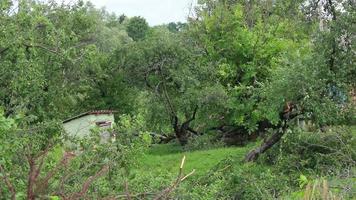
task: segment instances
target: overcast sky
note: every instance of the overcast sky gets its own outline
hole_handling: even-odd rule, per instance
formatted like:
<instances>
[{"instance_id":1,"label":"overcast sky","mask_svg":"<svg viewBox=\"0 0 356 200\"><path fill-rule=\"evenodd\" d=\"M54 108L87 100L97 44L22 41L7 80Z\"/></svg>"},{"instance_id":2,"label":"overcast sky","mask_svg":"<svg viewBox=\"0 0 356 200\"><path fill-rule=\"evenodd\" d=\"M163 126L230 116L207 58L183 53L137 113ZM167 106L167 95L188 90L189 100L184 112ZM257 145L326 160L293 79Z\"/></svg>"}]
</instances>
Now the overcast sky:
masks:
<instances>
[{"instance_id":1,"label":"overcast sky","mask_svg":"<svg viewBox=\"0 0 356 200\"><path fill-rule=\"evenodd\" d=\"M185 22L190 10L191 5L198 0L88 0L90 1L99 8L104 7L109 11L115 13L119 15L124 14L129 17L136 16L142 16L147 20L150 25L157 25L165 23L174 22Z\"/></svg>"}]
</instances>

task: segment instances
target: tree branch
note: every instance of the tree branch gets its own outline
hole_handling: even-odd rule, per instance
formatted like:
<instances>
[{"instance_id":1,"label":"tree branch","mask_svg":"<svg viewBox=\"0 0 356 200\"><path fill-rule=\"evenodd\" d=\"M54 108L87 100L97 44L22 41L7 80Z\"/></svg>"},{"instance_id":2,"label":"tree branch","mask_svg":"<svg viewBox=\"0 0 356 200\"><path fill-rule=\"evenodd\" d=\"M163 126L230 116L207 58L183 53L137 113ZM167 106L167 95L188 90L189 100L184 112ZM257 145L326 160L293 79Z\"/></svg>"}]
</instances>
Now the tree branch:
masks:
<instances>
[{"instance_id":1,"label":"tree branch","mask_svg":"<svg viewBox=\"0 0 356 200\"><path fill-rule=\"evenodd\" d=\"M190 127L188 127L187 130L196 135L201 135L203 134L196 131Z\"/></svg>"},{"instance_id":2,"label":"tree branch","mask_svg":"<svg viewBox=\"0 0 356 200\"><path fill-rule=\"evenodd\" d=\"M164 199L183 181L190 176L194 174L195 170L194 168L190 173L186 174L188 175L183 175L183 169L185 162L185 156L183 156L180 166L178 175L175 181L168 187L160 193L159 194L155 196L154 200Z\"/></svg>"},{"instance_id":3,"label":"tree branch","mask_svg":"<svg viewBox=\"0 0 356 200\"><path fill-rule=\"evenodd\" d=\"M11 48L9 47L5 47L7 48L1 48L0 51L0 55L4 53Z\"/></svg>"},{"instance_id":4,"label":"tree branch","mask_svg":"<svg viewBox=\"0 0 356 200\"><path fill-rule=\"evenodd\" d=\"M257 148L250 151L245 157L245 162L252 162L256 160L260 154L264 153L266 151L271 148L274 144L278 143L284 134L285 134L288 127L288 122L292 120L296 117L302 113L302 111L295 111L296 105L290 102L286 102L286 109L283 110L280 114L280 120L279 124L275 127L276 131L272 136L264 140L264 142Z\"/></svg>"},{"instance_id":5,"label":"tree branch","mask_svg":"<svg viewBox=\"0 0 356 200\"><path fill-rule=\"evenodd\" d=\"M196 115L198 108L198 106L196 106L193 112L192 117L182 124L184 125L188 125L189 127L189 123L194 120L195 120Z\"/></svg>"},{"instance_id":6,"label":"tree branch","mask_svg":"<svg viewBox=\"0 0 356 200\"><path fill-rule=\"evenodd\" d=\"M43 190L47 188L48 186L49 180L58 172L61 167L67 165L71 158L72 159L75 155L75 154L71 152L65 152L61 160L55 167L55 168L48 172L46 176L42 179L40 183L37 187L37 190Z\"/></svg>"},{"instance_id":7,"label":"tree branch","mask_svg":"<svg viewBox=\"0 0 356 200\"><path fill-rule=\"evenodd\" d=\"M32 44L24 44L25 47L32 48L39 48L47 51L51 53L59 55L58 54L60 53L57 51L52 49L48 49L50 48L44 46L40 44L30 45Z\"/></svg>"},{"instance_id":8,"label":"tree branch","mask_svg":"<svg viewBox=\"0 0 356 200\"><path fill-rule=\"evenodd\" d=\"M125 180L124 184L125 192L127 199L127 200L131 200L131 195L129 189L127 180Z\"/></svg>"},{"instance_id":9,"label":"tree branch","mask_svg":"<svg viewBox=\"0 0 356 200\"><path fill-rule=\"evenodd\" d=\"M83 183L81 191L70 196L72 197L68 199L81 199L85 194L88 190L91 184L97 179L102 176L108 171L109 167L108 165L104 165L94 176L91 176Z\"/></svg>"}]
</instances>

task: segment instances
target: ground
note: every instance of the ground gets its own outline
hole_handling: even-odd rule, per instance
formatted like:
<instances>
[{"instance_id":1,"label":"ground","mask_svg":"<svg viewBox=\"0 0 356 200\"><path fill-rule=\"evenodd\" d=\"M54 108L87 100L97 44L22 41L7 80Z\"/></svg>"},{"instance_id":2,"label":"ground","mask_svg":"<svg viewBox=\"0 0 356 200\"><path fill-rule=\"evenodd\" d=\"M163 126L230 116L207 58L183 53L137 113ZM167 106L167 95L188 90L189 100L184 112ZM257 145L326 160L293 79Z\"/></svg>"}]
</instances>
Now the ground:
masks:
<instances>
[{"instance_id":1,"label":"ground","mask_svg":"<svg viewBox=\"0 0 356 200\"><path fill-rule=\"evenodd\" d=\"M195 175L199 176L205 174L220 161L229 157L239 158L243 159L244 155L251 149L251 145L242 148L240 147L233 147L219 148L206 150L188 151L184 151L179 145L173 144L161 144L152 146L148 152L139 159L139 164L138 168L142 170L148 169L155 170L159 171L161 173L166 171L168 173L174 173L178 172L179 166L182 158L185 154L186 160L184 168L185 172L189 172L195 169Z\"/></svg>"},{"instance_id":2,"label":"ground","mask_svg":"<svg viewBox=\"0 0 356 200\"><path fill-rule=\"evenodd\" d=\"M146 153L138 158L137 166L132 170L133 178L132 185L145 188L143 191L147 191L153 188L158 189L168 185L176 179L182 157L186 155L186 160L184 169L185 175L195 169L195 173L185 181L181 187L186 189L192 186L195 181L209 178L212 171L216 171L216 167L218 163L229 158L233 159L233 165L237 174L241 172L242 175L246 176L246 174L251 173L251 178L247 174L247 179L263 179L264 176L271 176L273 179L274 173L269 172L275 167L263 165L262 163L248 164L241 162L248 151L249 151L259 144L257 143L252 143L244 147L223 147L204 150L198 150L192 151L186 150L177 144L172 143L170 144L158 144L152 145ZM301 177L305 175L308 177L308 181L313 185L318 181L327 180L330 185L330 192L336 193L340 193L345 186L352 186L356 178L344 178L337 176L320 177L315 175L304 172L300 172ZM292 189L282 194L283 198L288 199L301 199L305 194L305 189L306 185L301 184L301 179L297 173L298 176L292 176L297 185L286 185ZM283 184L282 180L278 183L278 177L274 182L272 179L270 187L275 188L273 184L279 184ZM355 187L347 188L349 194L355 193ZM356 137L356 126L352 127L352 135ZM224 169L225 165L220 165L218 170ZM208 186L206 192L215 188ZM187 191L182 188L182 192ZM286 174L285 178L290 177ZM197 190L191 189L196 192ZM355 168L353 168L354 173ZM244 170L247 172L242 172Z\"/></svg>"}]
</instances>

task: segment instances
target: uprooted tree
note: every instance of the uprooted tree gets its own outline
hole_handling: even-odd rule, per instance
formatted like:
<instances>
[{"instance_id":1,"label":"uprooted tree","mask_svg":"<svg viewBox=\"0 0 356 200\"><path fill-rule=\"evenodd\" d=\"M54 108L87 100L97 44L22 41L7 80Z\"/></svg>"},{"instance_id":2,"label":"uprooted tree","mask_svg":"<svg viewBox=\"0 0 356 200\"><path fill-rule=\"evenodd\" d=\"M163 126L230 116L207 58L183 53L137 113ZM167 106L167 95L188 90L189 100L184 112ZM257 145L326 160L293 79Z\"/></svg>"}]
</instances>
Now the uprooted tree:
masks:
<instances>
[{"instance_id":1,"label":"uprooted tree","mask_svg":"<svg viewBox=\"0 0 356 200\"><path fill-rule=\"evenodd\" d=\"M273 129L273 132L271 136L265 138L262 143L259 147L255 149L250 151L245 157L245 161L248 162L255 161L258 157L259 155L263 153L269 149L274 145L280 141L282 137L286 132L289 126L290 121L294 119L296 117L301 114L301 112L297 110L296 106L291 103L292 102L286 102L285 107L282 112L280 112L279 116L280 118L278 124L276 125L269 123L269 125L264 127L264 130L259 130L262 131L268 131L268 129Z\"/></svg>"}]
</instances>

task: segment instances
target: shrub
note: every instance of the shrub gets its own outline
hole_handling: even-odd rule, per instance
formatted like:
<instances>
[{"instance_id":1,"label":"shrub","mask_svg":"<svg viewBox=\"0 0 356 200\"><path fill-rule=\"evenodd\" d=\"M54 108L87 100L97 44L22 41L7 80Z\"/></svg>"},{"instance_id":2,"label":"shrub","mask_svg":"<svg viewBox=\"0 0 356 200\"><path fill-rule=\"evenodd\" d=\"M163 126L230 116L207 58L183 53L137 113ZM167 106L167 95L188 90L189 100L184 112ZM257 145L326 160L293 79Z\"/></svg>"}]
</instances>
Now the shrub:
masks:
<instances>
[{"instance_id":1,"label":"shrub","mask_svg":"<svg viewBox=\"0 0 356 200\"><path fill-rule=\"evenodd\" d=\"M294 172L307 171L314 173L328 175L336 174L343 169L355 164L356 156L355 152L352 148L356 146L356 141L354 135L349 128L340 127L330 129L326 132L306 132L295 129L288 133L289 137L284 137L279 144L272 148L261 157L262 162L276 165L281 172L290 174Z\"/></svg>"}]
</instances>

